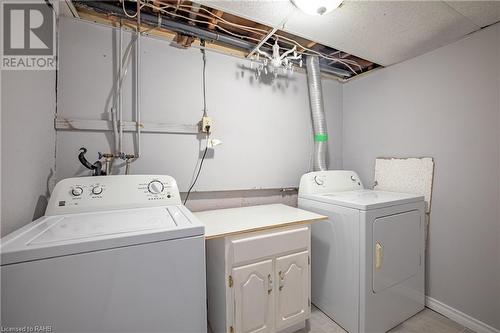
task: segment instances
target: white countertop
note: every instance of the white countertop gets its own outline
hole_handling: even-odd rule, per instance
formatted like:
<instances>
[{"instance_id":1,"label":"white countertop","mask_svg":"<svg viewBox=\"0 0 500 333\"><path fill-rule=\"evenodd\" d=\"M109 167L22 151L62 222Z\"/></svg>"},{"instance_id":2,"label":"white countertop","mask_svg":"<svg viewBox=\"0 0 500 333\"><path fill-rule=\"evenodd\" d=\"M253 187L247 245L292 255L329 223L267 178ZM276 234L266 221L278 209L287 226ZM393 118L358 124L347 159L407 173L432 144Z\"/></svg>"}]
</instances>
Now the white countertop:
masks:
<instances>
[{"instance_id":1,"label":"white countertop","mask_svg":"<svg viewBox=\"0 0 500 333\"><path fill-rule=\"evenodd\" d=\"M208 239L222 237L249 232L264 230L292 225L299 224L306 224L318 220L326 219L326 216L321 215L293 207L280 204L274 204L270 205L265 205L223 209L195 212L195 216L205 225L205 238Z\"/></svg>"}]
</instances>

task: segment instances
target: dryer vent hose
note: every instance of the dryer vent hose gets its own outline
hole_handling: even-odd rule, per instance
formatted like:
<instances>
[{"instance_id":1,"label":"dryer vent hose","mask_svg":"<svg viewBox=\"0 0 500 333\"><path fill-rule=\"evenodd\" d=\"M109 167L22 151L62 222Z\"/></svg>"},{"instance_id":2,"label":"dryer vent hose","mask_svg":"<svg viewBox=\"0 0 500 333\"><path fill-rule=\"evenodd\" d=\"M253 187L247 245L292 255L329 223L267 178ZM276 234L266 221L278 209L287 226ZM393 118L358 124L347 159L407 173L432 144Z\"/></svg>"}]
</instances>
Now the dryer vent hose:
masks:
<instances>
[{"instance_id":1,"label":"dryer vent hose","mask_svg":"<svg viewBox=\"0 0 500 333\"><path fill-rule=\"evenodd\" d=\"M308 56L306 60L308 85L309 91L310 106L314 137L314 148L313 171L322 171L327 170L327 163L326 159L327 151L327 143L328 137L322 92L321 75L318 56L312 55L314 56Z\"/></svg>"}]
</instances>

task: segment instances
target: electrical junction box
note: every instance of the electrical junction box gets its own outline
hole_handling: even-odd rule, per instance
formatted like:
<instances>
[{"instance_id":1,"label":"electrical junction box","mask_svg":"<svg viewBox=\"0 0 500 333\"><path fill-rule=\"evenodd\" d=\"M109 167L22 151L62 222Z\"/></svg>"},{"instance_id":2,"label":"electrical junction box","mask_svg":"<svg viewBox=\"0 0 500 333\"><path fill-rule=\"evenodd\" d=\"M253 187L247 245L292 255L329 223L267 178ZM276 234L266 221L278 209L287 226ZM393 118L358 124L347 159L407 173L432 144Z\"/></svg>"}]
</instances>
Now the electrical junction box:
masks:
<instances>
[{"instance_id":1,"label":"electrical junction box","mask_svg":"<svg viewBox=\"0 0 500 333\"><path fill-rule=\"evenodd\" d=\"M211 117L205 116L203 118L202 116L201 127L201 131L204 133L211 132L213 129L213 121ZM207 132L207 127L209 127L209 129Z\"/></svg>"}]
</instances>

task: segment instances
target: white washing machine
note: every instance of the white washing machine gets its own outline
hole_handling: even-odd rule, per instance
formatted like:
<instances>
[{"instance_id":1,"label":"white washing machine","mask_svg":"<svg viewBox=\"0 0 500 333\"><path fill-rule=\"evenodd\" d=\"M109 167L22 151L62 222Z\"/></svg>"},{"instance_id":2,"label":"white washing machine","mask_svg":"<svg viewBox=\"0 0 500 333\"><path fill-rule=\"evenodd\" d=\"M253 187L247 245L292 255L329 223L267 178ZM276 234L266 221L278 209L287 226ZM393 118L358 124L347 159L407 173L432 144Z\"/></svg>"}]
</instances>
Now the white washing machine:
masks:
<instances>
[{"instance_id":1,"label":"white washing machine","mask_svg":"<svg viewBox=\"0 0 500 333\"><path fill-rule=\"evenodd\" d=\"M371 333L381 333L389 330L413 315L424 309L425 296L424 291L424 229L425 205L423 196L408 194L368 190L364 189L358 175L352 171L319 171L303 175L300 182L298 206L303 209L327 215L330 219L312 224L311 264L312 268L312 302L320 309L350 333L366 332Z\"/></svg>"},{"instance_id":2,"label":"white washing machine","mask_svg":"<svg viewBox=\"0 0 500 333\"><path fill-rule=\"evenodd\" d=\"M124 175L64 179L57 184L50 199L45 216L1 239L1 329L25 327L27 332L36 331L65 332L190 332L206 332L206 306L204 225L182 205L175 180L168 176Z\"/></svg>"}]
</instances>

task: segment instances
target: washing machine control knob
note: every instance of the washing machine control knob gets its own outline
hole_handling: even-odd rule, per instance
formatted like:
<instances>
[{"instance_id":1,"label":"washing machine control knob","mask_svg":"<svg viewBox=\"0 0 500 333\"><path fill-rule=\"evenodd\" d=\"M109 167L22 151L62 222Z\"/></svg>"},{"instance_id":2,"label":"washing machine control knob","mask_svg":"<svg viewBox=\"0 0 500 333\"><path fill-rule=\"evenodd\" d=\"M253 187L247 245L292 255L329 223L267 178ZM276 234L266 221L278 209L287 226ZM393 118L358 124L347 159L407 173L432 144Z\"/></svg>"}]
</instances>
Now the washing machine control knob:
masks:
<instances>
[{"instance_id":1,"label":"washing machine control knob","mask_svg":"<svg viewBox=\"0 0 500 333\"><path fill-rule=\"evenodd\" d=\"M314 180L317 185L323 185L324 183L324 179L321 178L317 176L316 177L315 175Z\"/></svg>"},{"instance_id":2,"label":"washing machine control knob","mask_svg":"<svg viewBox=\"0 0 500 333\"><path fill-rule=\"evenodd\" d=\"M152 180L148 185L148 191L153 194L157 194L162 193L164 189L164 185L160 181L156 180Z\"/></svg>"},{"instance_id":3,"label":"washing machine control knob","mask_svg":"<svg viewBox=\"0 0 500 333\"><path fill-rule=\"evenodd\" d=\"M77 197L78 196L82 195L83 194L83 190L82 187L77 186L72 188L71 193L72 195Z\"/></svg>"},{"instance_id":4,"label":"washing machine control knob","mask_svg":"<svg viewBox=\"0 0 500 333\"><path fill-rule=\"evenodd\" d=\"M100 195L103 191L103 190L102 186L98 185L97 185L92 188L92 194L96 195Z\"/></svg>"}]
</instances>

